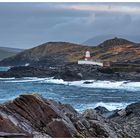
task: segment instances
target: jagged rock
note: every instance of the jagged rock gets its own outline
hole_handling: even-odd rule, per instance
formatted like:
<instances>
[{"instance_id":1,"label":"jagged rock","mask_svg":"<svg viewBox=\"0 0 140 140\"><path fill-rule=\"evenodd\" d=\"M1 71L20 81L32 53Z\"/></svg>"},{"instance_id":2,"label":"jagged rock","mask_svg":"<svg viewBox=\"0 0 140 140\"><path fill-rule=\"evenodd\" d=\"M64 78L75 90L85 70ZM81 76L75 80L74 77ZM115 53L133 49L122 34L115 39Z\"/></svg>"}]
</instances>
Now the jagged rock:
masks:
<instances>
[{"instance_id":1,"label":"jagged rock","mask_svg":"<svg viewBox=\"0 0 140 140\"><path fill-rule=\"evenodd\" d=\"M84 84L90 84L94 82L85 81Z\"/></svg>"},{"instance_id":2,"label":"jagged rock","mask_svg":"<svg viewBox=\"0 0 140 140\"><path fill-rule=\"evenodd\" d=\"M88 129L90 128L90 124L88 120L84 119L81 120L83 125Z\"/></svg>"},{"instance_id":3,"label":"jagged rock","mask_svg":"<svg viewBox=\"0 0 140 140\"><path fill-rule=\"evenodd\" d=\"M99 106L95 108L96 112L101 114L108 113L110 111L104 107L100 106Z\"/></svg>"},{"instance_id":4,"label":"jagged rock","mask_svg":"<svg viewBox=\"0 0 140 140\"><path fill-rule=\"evenodd\" d=\"M54 120L48 124L48 127L51 131L51 135L54 137L62 137L60 138L65 137L73 137L77 134L75 132L77 131L75 129L72 125L73 129L74 130L72 130L70 125L65 121L62 119L56 119Z\"/></svg>"},{"instance_id":5,"label":"jagged rock","mask_svg":"<svg viewBox=\"0 0 140 140\"><path fill-rule=\"evenodd\" d=\"M139 122L140 118L140 103L138 102L139 103L134 103L127 106L126 109L124 109L121 113L121 115L119 115L113 118L111 118L112 121L120 125L121 129L122 134L123 132L123 137L140 137L140 120Z\"/></svg>"},{"instance_id":6,"label":"jagged rock","mask_svg":"<svg viewBox=\"0 0 140 140\"><path fill-rule=\"evenodd\" d=\"M75 124L78 130L85 130L86 128L82 123L81 121L77 121Z\"/></svg>"},{"instance_id":7,"label":"jagged rock","mask_svg":"<svg viewBox=\"0 0 140 140\"><path fill-rule=\"evenodd\" d=\"M24 131L30 134L31 134L35 131L45 133L52 137L71 137L77 133L77 132L75 128L69 118L62 113L56 106L54 106L52 102L47 102L47 100L44 100L40 97L36 95L22 95L18 98L17 98L12 102L10 102L4 105L4 107L1 107L1 111L5 113L8 117L10 114L11 118L11 123L12 128L11 129L15 128L16 130L14 131L18 132L19 130L23 132ZM65 133L65 135L60 133L59 132L62 128L62 126L66 127L66 124L68 124L69 128L68 127L69 133ZM54 131L58 131L58 133L59 134L54 135ZM55 120L60 119L61 117L62 121L57 121ZM57 127L51 127L56 124ZM10 123L7 123L8 126ZM6 124L5 127L7 128ZM6 130L9 131L9 129ZM65 126L64 124L65 121ZM17 125L18 123L18 127Z\"/></svg>"},{"instance_id":8,"label":"jagged rock","mask_svg":"<svg viewBox=\"0 0 140 140\"><path fill-rule=\"evenodd\" d=\"M99 114L97 113L95 109L88 109L84 111L83 114L84 117L90 120L97 120L102 121L103 119L103 117Z\"/></svg>"},{"instance_id":9,"label":"jagged rock","mask_svg":"<svg viewBox=\"0 0 140 140\"><path fill-rule=\"evenodd\" d=\"M94 136L100 138L111 137L115 138L119 136L118 135L109 124L105 123L95 120L91 120L89 121L91 125L90 131L93 135L94 133Z\"/></svg>"},{"instance_id":10,"label":"jagged rock","mask_svg":"<svg viewBox=\"0 0 140 140\"><path fill-rule=\"evenodd\" d=\"M114 117L120 116L118 112L121 110L115 109L117 110L110 111L107 113L102 114L105 118L109 118L110 119Z\"/></svg>"},{"instance_id":11,"label":"jagged rock","mask_svg":"<svg viewBox=\"0 0 140 140\"><path fill-rule=\"evenodd\" d=\"M0 105L0 137L43 137L83 137L122 137L140 137L140 122L139 120L140 116L139 103L134 104L130 105L124 110L119 110L117 115L110 118L106 118L101 114L107 111L106 109L101 107L94 109L88 109L82 114L76 111L72 106L51 100L46 99L38 95L34 94L24 94L26 95L21 95L14 100L4 104Z\"/></svg>"},{"instance_id":12,"label":"jagged rock","mask_svg":"<svg viewBox=\"0 0 140 140\"><path fill-rule=\"evenodd\" d=\"M126 115L126 111L127 110L123 109L117 112L120 116L125 116Z\"/></svg>"},{"instance_id":13,"label":"jagged rock","mask_svg":"<svg viewBox=\"0 0 140 140\"><path fill-rule=\"evenodd\" d=\"M128 115L132 113L140 113L140 102L136 102L138 103L134 103L127 106L125 111L126 111L127 116Z\"/></svg>"}]
</instances>

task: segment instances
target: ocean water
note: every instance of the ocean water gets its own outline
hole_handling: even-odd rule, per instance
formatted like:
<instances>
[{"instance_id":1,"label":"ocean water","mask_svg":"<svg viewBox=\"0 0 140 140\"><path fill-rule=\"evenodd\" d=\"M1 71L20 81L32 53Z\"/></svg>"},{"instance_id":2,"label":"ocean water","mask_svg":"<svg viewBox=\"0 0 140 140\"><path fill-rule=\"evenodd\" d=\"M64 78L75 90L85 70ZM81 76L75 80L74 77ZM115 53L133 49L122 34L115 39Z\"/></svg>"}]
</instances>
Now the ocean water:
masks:
<instances>
[{"instance_id":1,"label":"ocean water","mask_svg":"<svg viewBox=\"0 0 140 140\"><path fill-rule=\"evenodd\" d=\"M135 102L140 101L140 82L120 81L106 81L86 80L87 81L92 83L86 84L83 83L86 81L80 81L68 82L61 80L63 79L43 78L38 78L34 77L32 78L28 77L20 78L16 78L12 77L14 78L0 78L0 103L2 103L6 102L15 98L19 95L22 94L26 94L37 93L43 96L44 97L65 103L71 104L76 110L81 111L86 110L84 109L94 108L98 106L103 106L110 110L125 108L128 104Z\"/></svg>"},{"instance_id":2,"label":"ocean water","mask_svg":"<svg viewBox=\"0 0 140 140\"><path fill-rule=\"evenodd\" d=\"M0 67L0 71L6 71L11 68L9 67Z\"/></svg>"}]
</instances>

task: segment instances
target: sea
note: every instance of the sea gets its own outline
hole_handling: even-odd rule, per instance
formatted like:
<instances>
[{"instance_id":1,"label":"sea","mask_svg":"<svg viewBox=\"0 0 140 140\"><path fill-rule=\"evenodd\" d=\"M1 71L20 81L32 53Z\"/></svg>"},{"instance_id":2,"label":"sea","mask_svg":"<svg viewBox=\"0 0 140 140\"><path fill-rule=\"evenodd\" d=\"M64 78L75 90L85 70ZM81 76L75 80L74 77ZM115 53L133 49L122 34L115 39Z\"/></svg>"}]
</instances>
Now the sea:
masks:
<instances>
[{"instance_id":1,"label":"sea","mask_svg":"<svg viewBox=\"0 0 140 140\"><path fill-rule=\"evenodd\" d=\"M109 110L122 109L126 107L128 105L132 103L140 101L140 82L122 81L110 81L90 80L72 81L70 82L64 81L61 79L53 79L53 77L46 78L28 77L21 78L17 78L11 77L13 78L0 78L0 103L4 103L8 101L12 100L17 97L21 94L30 94L35 93L39 94L44 97L49 99L53 99L62 103L69 104L73 106L76 110L82 112L86 109L94 108L100 106L106 107ZM8 67L0 67L0 71L6 71L10 68Z\"/></svg>"}]
</instances>

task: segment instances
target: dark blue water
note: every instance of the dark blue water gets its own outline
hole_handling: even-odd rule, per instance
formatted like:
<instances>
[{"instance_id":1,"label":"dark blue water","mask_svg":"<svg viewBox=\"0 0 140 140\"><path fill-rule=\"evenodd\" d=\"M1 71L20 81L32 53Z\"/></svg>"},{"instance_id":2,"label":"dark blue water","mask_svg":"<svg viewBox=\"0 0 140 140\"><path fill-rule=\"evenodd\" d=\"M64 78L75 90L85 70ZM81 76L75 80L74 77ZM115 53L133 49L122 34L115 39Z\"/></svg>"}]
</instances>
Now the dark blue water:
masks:
<instances>
[{"instance_id":1,"label":"dark blue water","mask_svg":"<svg viewBox=\"0 0 140 140\"><path fill-rule=\"evenodd\" d=\"M70 104L76 108L76 109L81 111L88 108L95 108L95 107L100 105L106 107L110 110L116 109L119 108L123 108L128 104L134 102L140 101L140 83L136 82L134 83L116 82L98 81L94 81L94 83L90 84L84 84L83 81L75 82L70 82L68 83L61 80L57 80L47 79L27 78L21 79L2 79L1 77L0 82L0 102L2 103L15 98L19 95L22 94L33 93L37 93L43 96L44 97L56 100L61 102Z\"/></svg>"}]
</instances>

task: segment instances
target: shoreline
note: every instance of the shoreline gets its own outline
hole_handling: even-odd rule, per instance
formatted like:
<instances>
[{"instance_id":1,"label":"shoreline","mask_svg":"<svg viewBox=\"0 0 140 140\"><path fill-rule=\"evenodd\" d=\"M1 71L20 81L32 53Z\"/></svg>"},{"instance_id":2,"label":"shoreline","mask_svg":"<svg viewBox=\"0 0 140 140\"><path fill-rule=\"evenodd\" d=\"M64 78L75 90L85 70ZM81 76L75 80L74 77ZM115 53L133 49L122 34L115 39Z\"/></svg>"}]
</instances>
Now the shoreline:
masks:
<instances>
[{"instance_id":1,"label":"shoreline","mask_svg":"<svg viewBox=\"0 0 140 140\"><path fill-rule=\"evenodd\" d=\"M13 100L6 103L0 105L0 117L2 121L0 125L1 130L0 137L42 137L47 138L49 137L58 138L82 137L86 138L91 137L96 137L101 138L106 137L110 137L114 138L119 137L121 138L126 137L140 137L140 131L139 127L140 121L139 122L140 112L140 102L134 103L129 105L124 109L117 110L111 111L108 110L104 107L99 106L94 109L87 109L82 113L77 112L71 105L67 104L63 104L50 99L44 98L37 94L24 94L19 96ZM132 128L136 131L131 131Z\"/></svg>"},{"instance_id":2,"label":"shoreline","mask_svg":"<svg viewBox=\"0 0 140 140\"><path fill-rule=\"evenodd\" d=\"M98 66L90 65L79 65L76 63L70 63L57 67L47 67L29 66L22 66L12 67L7 71L0 71L0 77L3 78L7 78L14 77L18 78L27 77L36 77L41 78L50 77L54 77L54 79L62 79L65 81L70 81L89 80L93 80L91 79L100 80L119 81L125 81L140 82L140 73L136 71L123 71L121 67L120 71L116 70L113 68L112 67L106 68Z\"/></svg>"}]
</instances>

